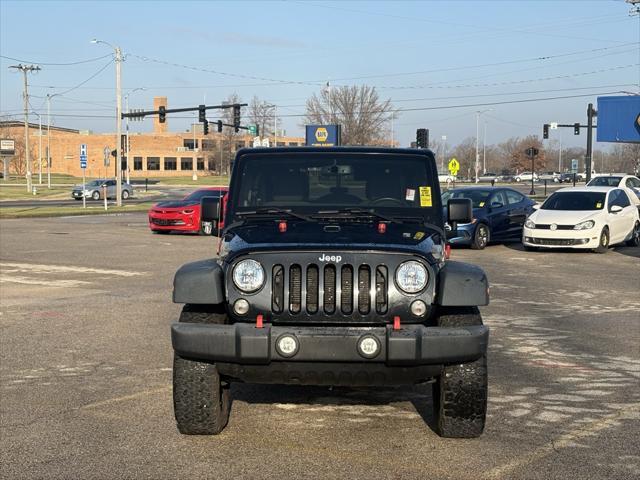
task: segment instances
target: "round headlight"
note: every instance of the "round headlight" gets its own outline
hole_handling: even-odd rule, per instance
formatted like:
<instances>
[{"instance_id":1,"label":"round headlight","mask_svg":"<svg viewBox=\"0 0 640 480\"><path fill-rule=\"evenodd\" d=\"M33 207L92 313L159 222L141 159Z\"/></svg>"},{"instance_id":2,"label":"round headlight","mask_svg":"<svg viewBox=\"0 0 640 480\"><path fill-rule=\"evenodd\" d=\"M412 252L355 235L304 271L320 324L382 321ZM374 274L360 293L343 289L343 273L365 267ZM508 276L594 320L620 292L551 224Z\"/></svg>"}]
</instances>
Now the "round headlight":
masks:
<instances>
[{"instance_id":1,"label":"round headlight","mask_svg":"<svg viewBox=\"0 0 640 480\"><path fill-rule=\"evenodd\" d=\"M242 291L248 293L256 291L263 286L265 279L264 270L258 261L247 259L239 262L233 269L233 281L236 287Z\"/></svg>"},{"instance_id":2,"label":"round headlight","mask_svg":"<svg viewBox=\"0 0 640 480\"><path fill-rule=\"evenodd\" d=\"M396 271L396 283L401 290L407 293L417 293L424 289L427 284L428 278L428 273L425 267L420 263L416 261L408 261L401 264Z\"/></svg>"},{"instance_id":3,"label":"round headlight","mask_svg":"<svg viewBox=\"0 0 640 480\"><path fill-rule=\"evenodd\" d=\"M525 227L530 229L534 229L536 228L536 224L530 219L527 219L525 223Z\"/></svg>"}]
</instances>

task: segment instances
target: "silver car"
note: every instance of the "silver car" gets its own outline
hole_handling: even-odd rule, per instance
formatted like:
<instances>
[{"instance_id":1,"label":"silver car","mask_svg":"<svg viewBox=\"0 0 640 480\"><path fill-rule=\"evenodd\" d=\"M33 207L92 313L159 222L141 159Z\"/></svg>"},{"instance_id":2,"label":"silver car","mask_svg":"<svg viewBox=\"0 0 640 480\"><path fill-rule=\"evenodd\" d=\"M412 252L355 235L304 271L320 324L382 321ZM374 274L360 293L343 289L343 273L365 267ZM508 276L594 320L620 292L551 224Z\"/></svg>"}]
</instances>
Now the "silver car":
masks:
<instances>
[{"instance_id":1,"label":"silver car","mask_svg":"<svg viewBox=\"0 0 640 480\"><path fill-rule=\"evenodd\" d=\"M72 192L72 197L76 200L80 200L84 197L99 200L104 198L105 185L106 187L106 194L108 199L116 199L116 180L112 179L97 179L86 182L84 190L82 185L74 185ZM122 199L125 200L133 196L134 191L132 186L126 182L122 182Z\"/></svg>"}]
</instances>

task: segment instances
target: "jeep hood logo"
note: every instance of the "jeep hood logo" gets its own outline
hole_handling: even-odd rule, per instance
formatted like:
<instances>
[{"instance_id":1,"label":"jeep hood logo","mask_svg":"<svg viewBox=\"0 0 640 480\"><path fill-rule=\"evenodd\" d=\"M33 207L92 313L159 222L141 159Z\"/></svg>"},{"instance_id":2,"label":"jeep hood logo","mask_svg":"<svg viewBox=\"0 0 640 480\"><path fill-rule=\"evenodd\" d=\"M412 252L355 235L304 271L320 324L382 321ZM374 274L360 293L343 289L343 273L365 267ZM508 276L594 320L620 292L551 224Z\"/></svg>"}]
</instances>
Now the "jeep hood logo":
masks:
<instances>
[{"instance_id":1,"label":"jeep hood logo","mask_svg":"<svg viewBox=\"0 0 640 480\"><path fill-rule=\"evenodd\" d=\"M329 255L323 254L323 255L319 257L319 261L326 262L334 262L338 263L342 261L342 257L338 255Z\"/></svg>"}]
</instances>

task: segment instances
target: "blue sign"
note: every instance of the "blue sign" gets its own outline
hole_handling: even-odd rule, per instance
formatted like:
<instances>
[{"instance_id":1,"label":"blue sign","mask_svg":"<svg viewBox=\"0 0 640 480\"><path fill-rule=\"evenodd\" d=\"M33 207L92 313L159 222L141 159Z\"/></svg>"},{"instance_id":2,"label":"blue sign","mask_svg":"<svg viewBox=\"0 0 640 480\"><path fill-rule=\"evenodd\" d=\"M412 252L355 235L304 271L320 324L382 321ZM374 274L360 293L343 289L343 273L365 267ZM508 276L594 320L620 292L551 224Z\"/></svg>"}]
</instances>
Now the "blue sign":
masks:
<instances>
[{"instance_id":1,"label":"blue sign","mask_svg":"<svg viewBox=\"0 0 640 480\"><path fill-rule=\"evenodd\" d=\"M80 166L82 169L86 169L87 165L87 145L85 144L81 144L80 147Z\"/></svg>"},{"instance_id":2,"label":"blue sign","mask_svg":"<svg viewBox=\"0 0 640 480\"><path fill-rule=\"evenodd\" d=\"M329 147L341 145L341 125L306 125L306 146L312 146Z\"/></svg>"},{"instance_id":3,"label":"blue sign","mask_svg":"<svg viewBox=\"0 0 640 480\"><path fill-rule=\"evenodd\" d=\"M640 143L640 96L633 96L618 96L598 97L597 104L597 142L603 142Z\"/></svg>"},{"instance_id":4,"label":"blue sign","mask_svg":"<svg viewBox=\"0 0 640 480\"><path fill-rule=\"evenodd\" d=\"M571 173L577 173L579 165L577 164L579 163L578 159L572 159L571 162Z\"/></svg>"}]
</instances>

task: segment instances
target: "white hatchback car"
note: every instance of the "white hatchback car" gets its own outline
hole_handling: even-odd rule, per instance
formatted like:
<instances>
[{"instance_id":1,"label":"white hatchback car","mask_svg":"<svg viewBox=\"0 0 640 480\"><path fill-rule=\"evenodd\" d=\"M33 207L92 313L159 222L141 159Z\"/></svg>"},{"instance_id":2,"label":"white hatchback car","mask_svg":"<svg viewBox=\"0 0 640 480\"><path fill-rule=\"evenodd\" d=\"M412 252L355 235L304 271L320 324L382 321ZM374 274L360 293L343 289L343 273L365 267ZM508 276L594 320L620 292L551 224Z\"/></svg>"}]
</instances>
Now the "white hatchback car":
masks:
<instances>
[{"instance_id":1,"label":"white hatchback car","mask_svg":"<svg viewBox=\"0 0 640 480\"><path fill-rule=\"evenodd\" d=\"M601 253L605 253L610 245L626 242L631 246L640 246L640 216L638 210L631 201L627 192L621 188L603 187L575 187L557 190L526 220L523 231L523 242L525 249L532 250L540 248L568 248L591 249Z\"/></svg>"}]
</instances>

